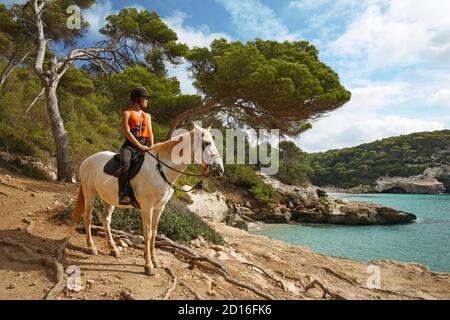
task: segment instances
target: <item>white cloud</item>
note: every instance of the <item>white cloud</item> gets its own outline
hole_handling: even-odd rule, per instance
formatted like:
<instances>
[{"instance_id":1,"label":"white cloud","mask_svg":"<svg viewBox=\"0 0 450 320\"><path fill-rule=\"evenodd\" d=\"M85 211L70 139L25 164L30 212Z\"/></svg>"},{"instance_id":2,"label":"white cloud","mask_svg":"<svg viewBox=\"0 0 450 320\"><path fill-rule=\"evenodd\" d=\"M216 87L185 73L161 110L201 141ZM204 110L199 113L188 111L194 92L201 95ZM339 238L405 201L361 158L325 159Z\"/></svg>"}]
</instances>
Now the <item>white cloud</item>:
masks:
<instances>
[{"instance_id":1,"label":"white cloud","mask_svg":"<svg viewBox=\"0 0 450 320\"><path fill-rule=\"evenodd\" d=\"M390 84L371 84L367 86L351 89L352 95L351 101L328 116L313 123L313 128L294 140L304 150L310 152L322 151L354 146L379 139L422 131L440 130L445 128L445 118L426 118L410 116L391 115L386 112L393 109L401 103L405 103L404 98L412 88L406 83L392 83Z\"/></svg>"},{"instance_id":2,"label":"white cloud","mask_svg":"<svg viewBox=\"0 0 450 320\"><path fill-rule=\"evenodd\" d=\"M289 8L294 8L304 10L308 10L315 9L319 7L327 2L327 0L297 0L295 1L290 1L288 5Z\"/></svg>"},{"instance_id":3,"label":"white cloud","mask_svg":"<svg viewBox=\"0 0 450 320\"><path fill-rule=\"evenodd\" d=\"M186 20L189 16L185 13L180 11L175 11L173 14L162 19L169 27L177 33L178 39L181 42L187 44L190 48L197 47L209 47L211 43L214 39L222 38L231 39L231 37L225 33L218 33L210 32L209 27L204 25L194 27L186 25ZM188 63L184 63L176 66L169 64L167 66L169 76L174 76L179 80L181 91L186 94L195 94L196 90L192 84L192 79L189 78L189 74L187 70Z\"/></svg>"},{"instance_id":4,"label":"white cloud","mask_svg":"<svg viewBox=\"0 0 450 320\"><path fill-rule=\"evenodd\" d=\"M105 23L108 16L114 14L115 12L112 7L112 2L108 0L103 2L96 2L91 8L83 10L82 14L84 19L89 23L89 29L86 37L92 41L96 41L100 40L103 36L98 30L103 27Z\"/></svg>"},{"instance_id":5,"label":"white cloud","mask_svg":"<svg viewBox=\"0 0 450 320\"><path fill-rule=\"evenodd\" d=\"M272 9L265 5L259 0L215 0L219 3L223 5L225 9L231 16L232 23L238 28L237 32L241 36L249 40L256 38L260 38L266 40L275 40L282 41L287 40L291 41L300 39L299 33L291 33Z\"/></svg>"},{"instance_id":6,"label":"white cloud","mask_svg":"<svg viewBox=\"0 0 450 320\"><path fill-rule=\"evenodd\" d=\"M333 115L316 123L314 128L302 134L296 141L300 148L309 152L316 152L355 146L364 143L372 142L376 140L416 132L440 130L445 129L445 125L442 121L436 120L428 120L404 117L397 115L382 116L374 114L364 117L353 118L348 112L339 116Z\"/></svg>"},{"instance_id":7,"label":"white cloud","mask_svg":"<svg viewBox=\"0 0 450 320\"><path fill-rule=\"evenodd\" d=\"M405 101L406 90L409 88L409 85L405 83L393 83L391 84L376 84L371 86L361 87L356 88L351 90L352 94L352 98L350 104L352 106L356 106L367 109L378 109L390 105L399 104Z\"/></svg>"},{"instance_id":8,"label":"white cloud","mask_svg":"<svg viewBox=\"0 0 450 320\"><path fill-rule=\"evenodd\" d=\"M385 2L386 7L381 6L382 1L371 5L348 26L346 32L329 45L329 52L335 55L341 55L355 59L361 58L366 61L366 66L369 71L381 68L387 68L407 66L424 63L435 65L447 65L450 61L450 8L450 1L430 0L398 0Z\"/></svg>"},{"instance_id":9,"label":"white cloud","mask_svg":"<svg viewBox=\"0 0 450 320\"><path fill-rule=\"evenodd\" d=\"M439 90L431 96L428 102L432 105L437 106L450 107L450 89L443 89Z\"/></svg>"},{"instance_id":10,"label":"white cloud","mask_svg":"<svg viewBox=\"0 0 450 320\"><path fill-rule=\"evenodd\" d=\"M163 21L173 30L177 33L179 41L187 44L191 48L196 47L209 47L210 43L215 39L219 38L223 38L230 39L230 36L224 33L214 33L210 32L209 27L204 25L197 27L193 27L185 25L185 21L188 16L186 13L179 11L175 11L172 15L167 17L163 18Z\"/></svg>"},{"instance_id":11,"label":"white cloud","mask_svg":"<svg viewBox=\"0 0 450 320\"><path fill-rule=\"evenodd\" d=\"M166 66L170 77L176 77L180 83L180 88L182 93L187 94L195 94L197 93L195 88L192 83L192 81L189 77L189 74L187 70L188 64L189 63L184 63L179 65L175 66L171 64L167 64Z\"/></svg>"}]
</instances>

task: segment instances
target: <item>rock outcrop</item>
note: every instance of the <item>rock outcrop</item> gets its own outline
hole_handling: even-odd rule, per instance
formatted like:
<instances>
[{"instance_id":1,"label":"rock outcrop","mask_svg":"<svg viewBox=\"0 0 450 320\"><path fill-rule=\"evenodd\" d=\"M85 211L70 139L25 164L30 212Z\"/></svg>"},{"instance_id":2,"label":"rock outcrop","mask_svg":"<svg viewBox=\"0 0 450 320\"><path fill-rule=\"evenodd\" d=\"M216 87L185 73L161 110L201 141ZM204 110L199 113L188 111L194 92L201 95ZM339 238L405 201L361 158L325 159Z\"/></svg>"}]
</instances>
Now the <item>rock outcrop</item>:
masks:
<instances>
[{"instance_id":1,"label":"rock outcrop","mask_svg":"<svg viewBox=\"0 0 450 320\"><path fill-rule=\"evenodd\" d=\"M379 178L376 182L374 190L379 193L399 193L422 194L441 194L445 192L445 188L443 184L436 179L423 178L416 176L405 178L401 177L383 178Z\"/></svg>"},{"instance_id":2,"label":"rock outcrop","mask_svg":"<svg viewBox=\"0 0 450 320\"><path fill-rule=\"evenodd\" d=\"M30 175L30 171L33 171L34 175L47 180L56 180L57 176L56 171L56 167L52 162L44 163L40 160L35 157L16 154L5 152L0 152L0 160L6 164L12 168L10 169L18 170L21 174L23 170L29 171L26 174Z\"/></svg>"},{"instance_id":3,"label":"rock outcrop","mask_svg":"<svg viewBox=\"0 0 450 320\"><path fill-rule=\"evenodd\" d=\"M292 210L292 216L294 221L305 223L322 223L337 224L360 225L378 225L402 223L408 223L416 220L416 215L401 211L388 207L376 204L372 204L360 202L352 202L335 199L328 199L326 204L321 204L314 208L306 208L300 206Z\"/></svg>"},{"instance_id":4,"label":"rock outcrop","mask_svg":"<svg viewBox=\"0 0 450 320\"><path fill-rule=\"evenodd\" d=\"M374 185L361 185L347 189L330 186L323 187L323 189L330 193L348 193L353 194L376 193L397 193L420 194L435 194L450 193L450 166L443 165L427 168L422 174L408 177L381 177L377 179Z\"/></svg>"},{"instance_id":5,"label":"rock outcrop","mask_svg":"<svg viewBox=\"0 0 450 320\"><path fill-rule=\"evenodd\" d=\"M201 190L194 192L188 192L187 194L190 199L192 203L188 204L187 207L189 210L199 215L199 216L221 222L224 222L227 218L229 209L225 198L220 192L209 193ZM185 186L188 188L190 186Z\"/></svg>"},{"instance_id":6,"label":"rock outcrop","mask_svg":"<svg viewBox=\"0 0 450 320\"><path fill-rule=\"evenodd\" d=\"M287 223L291 222L343 224L356 225L382 224L406 223L415 221L417 217L413 214L376 204L372 204L364 202L353 202L335 199L327 196L325 191L313 185L308 185L303 187L286 185L272 177L262 175L266 183L271 184L274 189L281 194L285 196L285 204L278 204L274 207L270 207L256 210L254 216L255 220L271 223Z\"/></svg>"}]
</instances>

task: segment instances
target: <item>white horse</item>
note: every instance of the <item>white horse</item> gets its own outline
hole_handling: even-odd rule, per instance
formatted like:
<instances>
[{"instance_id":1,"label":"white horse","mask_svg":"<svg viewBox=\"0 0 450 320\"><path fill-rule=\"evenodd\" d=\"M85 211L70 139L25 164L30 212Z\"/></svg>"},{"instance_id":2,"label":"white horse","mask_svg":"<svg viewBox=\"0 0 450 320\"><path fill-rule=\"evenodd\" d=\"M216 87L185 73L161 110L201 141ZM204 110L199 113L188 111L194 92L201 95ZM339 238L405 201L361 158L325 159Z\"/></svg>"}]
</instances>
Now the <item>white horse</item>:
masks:
<instances>
[{"instance_id":1,"label":"white horse","mask_svg":"<svg viewBox=\"0 0 450 320\"><path fill-rule=\"evenodd\" d=\"M79 171L80 183L78 198L69 229L69 235L73 233L76 225L83 213L86 232L86 241L92 255L97 255L98 251L94 244L91 233L92 209L97 193L104 202L104 210L102 220L107 243L112 255L119 258L119 252L113 240L110 228L111 217L115 207L132 208L132 205L119 205L118 186L118 179L105 173L102 169L115 153L107 151L102 151L88 157L81 163ZM159 218L174 191L172 187L164 179L157 168L157 160L145 152L145 159L139 172L130 182L137 200L141 208L141 216L143 227L143 234L145 242L144 256L145 260L145 274L150 275L156 274L154 268L158 268L159 264L155 254L155 240ZM196 152L200 152L201 160L195 162L202 166L202 172L207 172L216 177L220 177L224 171L223 162L220 157L209 129L204 129L195 124L192 129L165 142L153 145L149 151L154 155L158 155L161 162L168 165L161 165L168 181L173 184L178 177L187 167L188 161L174 161L172 152L175 147L181 151L175 155L182 157L187 155L186 150L191 150L190 161L194 160ZM183 143L183 147L190 144L190 148L180 148L179 143Z\"/></svg>"}]
</instances>

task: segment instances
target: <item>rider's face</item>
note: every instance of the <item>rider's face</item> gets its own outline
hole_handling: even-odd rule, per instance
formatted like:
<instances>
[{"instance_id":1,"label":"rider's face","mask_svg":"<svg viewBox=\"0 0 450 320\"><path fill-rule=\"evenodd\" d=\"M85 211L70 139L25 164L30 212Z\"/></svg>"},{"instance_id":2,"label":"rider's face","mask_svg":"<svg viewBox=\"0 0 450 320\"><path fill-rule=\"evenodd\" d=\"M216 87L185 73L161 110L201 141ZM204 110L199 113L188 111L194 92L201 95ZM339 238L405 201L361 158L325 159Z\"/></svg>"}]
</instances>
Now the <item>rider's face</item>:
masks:
<instances>
[{"instance_id":1,"label":"rider's face","mask_svg":"<svg viewBox=\"0 0 450 320\"><path fill-rule=\"evenodd\" d=\"M140 101L141 107L142 105L145 109L148 105L148 98L144 97L140 97Z\"/></svg>"}]
</instances>

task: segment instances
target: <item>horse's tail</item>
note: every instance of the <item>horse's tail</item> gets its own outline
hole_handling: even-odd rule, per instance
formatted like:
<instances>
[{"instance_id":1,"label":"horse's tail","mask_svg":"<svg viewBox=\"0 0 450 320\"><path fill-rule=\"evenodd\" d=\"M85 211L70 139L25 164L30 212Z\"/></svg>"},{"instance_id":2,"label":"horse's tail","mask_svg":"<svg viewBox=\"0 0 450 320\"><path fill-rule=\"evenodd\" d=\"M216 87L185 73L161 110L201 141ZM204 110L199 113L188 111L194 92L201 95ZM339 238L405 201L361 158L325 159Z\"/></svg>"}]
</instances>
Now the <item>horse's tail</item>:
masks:
<instances>
[{"instance_id":1,"label":"horse's tail","mask_svg":"<svg viewBox=\"0 0 450 320\"><path fill-rule=\"evenodd\" d=\"M85 200L82 185L80 182L80 185L76 206L72 214L72 217L70 227L72 229L75 227L84 211L85 207Z\"/></svg>"}]
</instances>

